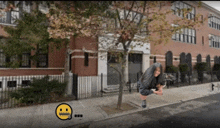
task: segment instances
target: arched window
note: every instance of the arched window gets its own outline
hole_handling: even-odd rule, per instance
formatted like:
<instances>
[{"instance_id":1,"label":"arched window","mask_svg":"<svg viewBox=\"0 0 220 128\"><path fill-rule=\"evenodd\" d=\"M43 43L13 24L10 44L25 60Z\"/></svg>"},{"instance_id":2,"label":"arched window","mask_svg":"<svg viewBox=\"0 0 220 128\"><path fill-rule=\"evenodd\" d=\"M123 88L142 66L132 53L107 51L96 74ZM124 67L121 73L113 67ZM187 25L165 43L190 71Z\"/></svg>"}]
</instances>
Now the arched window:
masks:
<instances>
[{"instance_id":1,"label":"arched window","mask_svg":"<svg viewBox=\"0 0 220 128\"><path fill-rule=\"evenodd\" d=\"M207 63L209 68L211 67L210 59L210 55L207 55L206 60Z\"/></svg>"},{"instance_id":2,"label":"arched window","mask_svg":"<svg viewBox=\"0 0 220 128\"><path fill-rule=\"evenodd\" d=\"M192 72L192 58L190 53L189 52L186 56L186 63L187 63L189 67L190 75Z\"/></svg>"},{"instance_id":3,"label":"arched window","mask_svg":"<svg viewBox=\"0 0 220 128\"><path fill-rule=\"evenodd\" d=\"M218 58L218 64L220 64L220 55Z\"/></svg>"},{"instance_id":4,"label":"arched window","mask_svg":"<svg viewBox=\"0 0 220 128\"><path fill-rule=\"evenodd\" d=\"M216 55L214 58L214 64L217 64L218 62L218 57Z\"/></svg>"},{"instance_id":5,"label":"arched window","mask_svg":"<svg viewBox=\"0 0 220 128\"><path fill-rule=\"evenodd\" d=\"M183 51L180 55L180 64L186 63L185 62L185 53Z\"/></svg>"},{"instance_id":6,"label":"arched window","mask_svg":"<svg viewBox=\"0 0 220 128\"><path fill-rule=\"evenodd\" d=\"M198 63L202 62L202 59L201 54L198 54L197 57L197 63Z\"/></svg>"},{"instance_id":7,"label":"arched window","mask_svg":"<svg viewBox=\"0 0 220 128\"><path fill-rule=\"evenodd\" d=\"M170 66L173 65L173 55L171 51L168 51L166 54L166 66Z\"/></svg>"}]
</instances>

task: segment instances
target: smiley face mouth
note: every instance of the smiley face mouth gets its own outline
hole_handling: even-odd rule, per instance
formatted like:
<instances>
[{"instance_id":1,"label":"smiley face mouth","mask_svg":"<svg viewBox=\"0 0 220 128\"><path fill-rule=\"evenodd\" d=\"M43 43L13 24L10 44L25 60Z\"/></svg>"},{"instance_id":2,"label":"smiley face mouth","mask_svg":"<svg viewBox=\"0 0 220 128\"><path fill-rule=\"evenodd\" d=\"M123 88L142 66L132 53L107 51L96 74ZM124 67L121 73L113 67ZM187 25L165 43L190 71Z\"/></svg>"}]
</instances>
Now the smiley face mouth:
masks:
<instances>
[{"instance_id":1,"label":"smiley face mouth","mask_svg":"<svg viewBox=\"0 0 220 128\"><path fill-rule=\"evenodd\" d=\"M71 114L69 113L59 113L60 116L69 116Z\"/></svg>"}]
</instances>

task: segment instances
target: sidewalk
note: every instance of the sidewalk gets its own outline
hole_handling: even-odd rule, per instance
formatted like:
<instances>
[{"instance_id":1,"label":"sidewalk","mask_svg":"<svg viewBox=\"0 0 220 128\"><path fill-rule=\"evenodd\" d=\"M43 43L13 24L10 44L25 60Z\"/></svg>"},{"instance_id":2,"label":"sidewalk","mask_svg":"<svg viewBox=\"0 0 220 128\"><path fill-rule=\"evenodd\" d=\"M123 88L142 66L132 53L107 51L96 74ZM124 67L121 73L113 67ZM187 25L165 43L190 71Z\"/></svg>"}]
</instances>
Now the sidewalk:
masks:
<instances>
[{"instance_id":1,"label":"sidewalk","mask_svg":"<svg viewBox=\"0 0 220 128\"><path fill-rule=\"evenodd\" d=\"M72 126L90 122L112 118L132 113L139 111L146 110L140 107L141 102L140 100L139 93L135 92L131 94L123 94L123 103L128 103L138 108L133 110L132 110L121 113L111 115L107 115L99 106L116 104L118 99L118 95L113 96L109 97L104 97L88 99L83 99L83 100L64 102L71 106L73 110L73 116L71 120L62 121L57 118L55 114L55 108L61 103L55 103L35 106L25 107L19 108L5 109L0 110L0 127L3 128L9 128L7 127L14 128L12 127L21 128L27 127L40 128L49 128L51 127L56 128ZM150 109L180 102L198 98L218 93L220 92L216 86L212 92L211 88L211 84L209 82L208 84L204 84L188 86L176 88L166 89L165 87L163 96L153 95L148 96L147 101L149 108ZM75 114L83 114L83 117L74 117ZM218 81L213 84L217 85Z\"/></svg>"}]
</instances>

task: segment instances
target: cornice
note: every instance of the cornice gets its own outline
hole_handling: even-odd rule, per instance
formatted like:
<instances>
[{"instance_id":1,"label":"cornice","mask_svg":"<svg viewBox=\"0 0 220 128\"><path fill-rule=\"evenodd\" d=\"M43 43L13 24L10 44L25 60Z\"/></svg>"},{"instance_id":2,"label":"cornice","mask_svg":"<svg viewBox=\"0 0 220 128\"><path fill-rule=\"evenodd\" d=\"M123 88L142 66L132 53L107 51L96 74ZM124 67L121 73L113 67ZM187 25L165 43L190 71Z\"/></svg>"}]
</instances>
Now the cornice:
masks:
<instances>
[{"instance_id":1,"label":"cornice","mask_svg":"<svg viewBox=\"0 0 220 128\"><path fill-rule=\"evenodd\" d=\"M201 1L202 3L202 7L204 7L210 11L211 11L220 17L220 11L216 9ZM189 1L197 4L199 4L200 1ZM188 0L187 2L189 2Z\"/></svg>"}]
</instances>

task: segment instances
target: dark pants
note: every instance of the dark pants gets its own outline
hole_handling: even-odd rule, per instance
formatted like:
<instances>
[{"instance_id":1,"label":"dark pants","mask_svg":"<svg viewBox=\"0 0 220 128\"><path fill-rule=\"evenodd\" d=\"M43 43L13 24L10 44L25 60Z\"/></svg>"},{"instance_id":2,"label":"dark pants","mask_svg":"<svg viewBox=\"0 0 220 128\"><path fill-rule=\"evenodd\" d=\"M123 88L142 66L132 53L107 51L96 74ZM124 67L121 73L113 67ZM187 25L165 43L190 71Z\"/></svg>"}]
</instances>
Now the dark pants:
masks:
<instances>
[{"instance_id":1,"label":"dark pants","mask_svg":"<svg viewBox=\"0 0 220 128\"><path fill-rule=\"evenodd\" d=\"M141 82L140 81L138 82L139 86L139 93L142 95L146 96L154 93L153 92L152 90L147 88L143 86Z\"/></svg>"}]
</instances>

